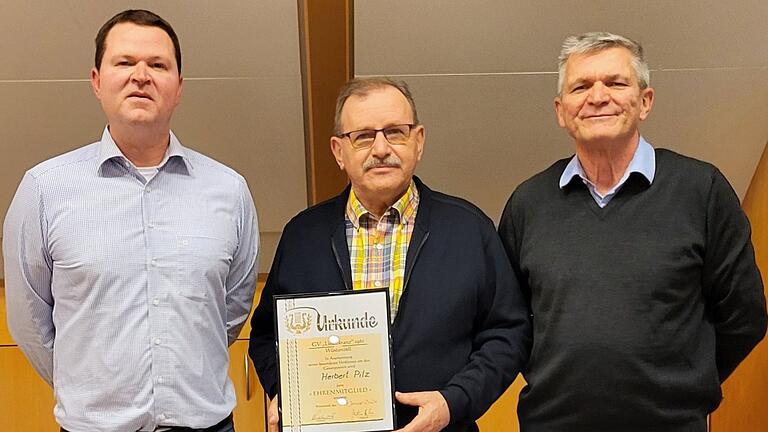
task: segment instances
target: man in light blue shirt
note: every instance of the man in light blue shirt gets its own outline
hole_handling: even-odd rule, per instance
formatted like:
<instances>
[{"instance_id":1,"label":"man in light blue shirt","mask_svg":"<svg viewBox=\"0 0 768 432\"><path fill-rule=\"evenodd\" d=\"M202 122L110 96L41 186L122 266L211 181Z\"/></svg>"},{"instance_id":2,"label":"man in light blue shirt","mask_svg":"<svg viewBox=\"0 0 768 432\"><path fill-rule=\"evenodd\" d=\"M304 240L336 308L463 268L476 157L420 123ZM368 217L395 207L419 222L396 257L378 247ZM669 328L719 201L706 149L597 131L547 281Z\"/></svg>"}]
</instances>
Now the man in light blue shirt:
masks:
<instances>
[{"instance_id":1,"label":"man in light blue shirt","mask_svg":"<svg viewBox=\"0 0 768 432\"><path fill-rule=\"evenodd\" d=\"M159 431L185 427L215 432L233 431L231 416L236 397L228 374L228 345L234 342L250 310L255 287L259 235L254 204L244 178L226 166L183 146L170 130L170 118L182 94L181 57L178 39L170 25L156 14L141 10L128 10L110 19L97 34L95 66L91 72L92 87L109 121L101 140L44 162L29 170L22 179L4 224L3 246L9 328L16 341L41 377L54 387L56 398L54 414L65 431Z\"/></svg>"}]
</instances>

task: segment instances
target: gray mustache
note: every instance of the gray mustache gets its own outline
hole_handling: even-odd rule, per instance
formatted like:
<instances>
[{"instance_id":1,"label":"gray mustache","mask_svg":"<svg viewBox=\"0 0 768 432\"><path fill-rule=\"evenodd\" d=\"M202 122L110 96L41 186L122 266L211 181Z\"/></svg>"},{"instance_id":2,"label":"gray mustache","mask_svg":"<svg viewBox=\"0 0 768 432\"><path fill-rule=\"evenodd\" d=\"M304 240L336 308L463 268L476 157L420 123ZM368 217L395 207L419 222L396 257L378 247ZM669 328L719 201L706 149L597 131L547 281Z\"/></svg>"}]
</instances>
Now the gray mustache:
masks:
<instances>
[{"instance_id":1,"label":"gray mustache","mask_svg":"<svg viewBox=\"0 0 768 432\"><path fill-rule=\"evenodd\" d=\"M391 155L384 159L373 158L366 161L363 166L364 171L380 167L400 167L401 161L397 156Z\"/></svg>"}]
</instances>

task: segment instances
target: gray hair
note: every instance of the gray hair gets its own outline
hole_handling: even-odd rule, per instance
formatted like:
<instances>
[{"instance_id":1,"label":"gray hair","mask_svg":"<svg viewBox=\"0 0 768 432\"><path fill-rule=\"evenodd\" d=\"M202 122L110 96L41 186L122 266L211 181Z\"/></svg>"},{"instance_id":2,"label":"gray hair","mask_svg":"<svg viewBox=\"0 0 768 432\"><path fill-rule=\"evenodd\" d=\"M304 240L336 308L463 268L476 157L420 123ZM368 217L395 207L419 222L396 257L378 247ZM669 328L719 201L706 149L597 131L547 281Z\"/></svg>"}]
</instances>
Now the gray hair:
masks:
<instances>
[{"instance_id":1,"label":"gray hair","mask_svg":"<svg viewBox=\"0 0 768 432\"><path fill-rule=\"evenodd\" d=\"M568 59L573 55L585 54L616 47L623 47L630 51L632 55L632 64L640 89L644 89L648 87L650 83L650 76L649 67L644 58L644 52L642 47L638 42L622 36L606 32L590 32L575 36L569 36L564 40L560 54L558 58L558 94L562 94L565 77L565 70Z\"/></svg>"},{"instance_id":2,"label":"gray hair","mask_svg":"<svg viewBox=\"0 0 768 432\"><path fill-rule=\"evenodd\" d=\"M371 90L378 89L389 86L394 88L401 92L407 100L411 108L413 119L413 125L419 124L417 112L414 100L411 92L407 84L403 81L394 80L387 77L371 77L369 78L357 78L348 81L341 90L336 102L334 125L334 133L337 137L342 134L341 125L341 112L346 101L351 95L360 96L366 96Z\"/></svg>"}]
</instances>

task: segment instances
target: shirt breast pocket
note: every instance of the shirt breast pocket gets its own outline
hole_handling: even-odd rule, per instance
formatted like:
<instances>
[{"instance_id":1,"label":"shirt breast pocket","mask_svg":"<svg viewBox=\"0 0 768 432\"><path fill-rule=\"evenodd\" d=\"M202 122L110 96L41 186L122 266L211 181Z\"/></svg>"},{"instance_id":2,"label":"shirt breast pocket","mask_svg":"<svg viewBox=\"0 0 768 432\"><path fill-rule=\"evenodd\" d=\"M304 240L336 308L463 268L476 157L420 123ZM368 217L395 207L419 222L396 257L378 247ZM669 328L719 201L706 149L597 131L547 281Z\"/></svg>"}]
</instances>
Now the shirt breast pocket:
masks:
<instances>
[{"instance_id":1,"label":"shirt breast pocket","mask_svg":"<svg viewBox=\"0 0 768 432\"><path fill-rule=\"evenodd\" d=\"M226 288L226 281L234 253L235 245L228 240L212 237L188 235L179 235L177 239L177 277L179 282L178 293L186 298L197 301L205 302L217 299L223 299Z\"/></svg>"}]
</instances>

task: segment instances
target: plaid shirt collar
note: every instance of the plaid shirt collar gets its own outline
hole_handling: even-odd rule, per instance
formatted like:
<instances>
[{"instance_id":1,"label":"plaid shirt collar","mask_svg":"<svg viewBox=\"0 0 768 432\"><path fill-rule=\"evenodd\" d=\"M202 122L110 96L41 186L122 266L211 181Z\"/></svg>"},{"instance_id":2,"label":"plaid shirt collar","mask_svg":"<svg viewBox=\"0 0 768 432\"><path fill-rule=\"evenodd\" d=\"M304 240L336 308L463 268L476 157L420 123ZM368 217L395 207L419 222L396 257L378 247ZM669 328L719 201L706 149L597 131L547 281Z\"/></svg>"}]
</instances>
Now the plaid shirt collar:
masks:
<instances>
[{"instance_id":1,"label":"plaid shirt collar","mask_svg":"<svg viewBox=\"0 0 768 432\"><path fill-rule=\"evenodd\" d=\"M394 213L396 220L400 223L414 223L419 200L418 190L412 180L405 194L398 199L384 214ZM360 202L356 196L354 188L350 188L350 192L346 208L346 216L356 230L360 227L360 219L364 216L371 214Z\"/></svg>"}]
</instances>

